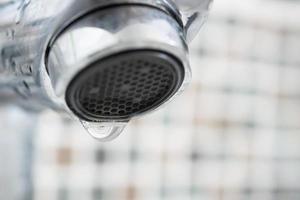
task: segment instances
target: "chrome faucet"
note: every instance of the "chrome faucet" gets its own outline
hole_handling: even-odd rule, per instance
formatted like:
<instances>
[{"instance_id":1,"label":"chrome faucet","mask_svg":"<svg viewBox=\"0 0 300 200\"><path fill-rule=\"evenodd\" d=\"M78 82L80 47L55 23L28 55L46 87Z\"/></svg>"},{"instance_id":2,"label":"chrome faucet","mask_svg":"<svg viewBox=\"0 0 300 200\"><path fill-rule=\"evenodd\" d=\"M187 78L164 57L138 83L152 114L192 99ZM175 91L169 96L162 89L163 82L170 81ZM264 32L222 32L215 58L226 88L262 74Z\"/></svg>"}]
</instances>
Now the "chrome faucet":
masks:
<instances>
[{"instance_id":1,"label":"chrome faucet","mask_svg":"<svg viewBox=\"0 0 300 200\"><path fill-rule=\"evenodd\" d=\"M102 141L109 141L119 135L132 118L140 116L157 109L169 102L186 88L191 79L191 71L188 58L188 44L199 30L206 18L212 0L63 0L7 0L1 0L0 5L0 103L4 104L13 102L29 110L37 112L49 108L61 113L67 113L82 124L92 136Z\"/></svg>"}]
</instances>

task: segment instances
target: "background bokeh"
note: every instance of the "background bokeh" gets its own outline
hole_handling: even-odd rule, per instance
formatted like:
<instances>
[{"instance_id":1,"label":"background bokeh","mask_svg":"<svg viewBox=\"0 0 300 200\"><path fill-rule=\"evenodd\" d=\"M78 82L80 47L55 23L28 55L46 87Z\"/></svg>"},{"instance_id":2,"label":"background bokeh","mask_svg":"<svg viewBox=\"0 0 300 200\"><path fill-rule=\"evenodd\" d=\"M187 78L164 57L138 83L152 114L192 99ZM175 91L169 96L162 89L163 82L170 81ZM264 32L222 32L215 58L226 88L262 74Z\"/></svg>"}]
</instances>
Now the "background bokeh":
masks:
<instances>
[{"instance_id":1,"label":"background bokeh","mask_svg":"<svg viewBox=\"0 0 300 200\"><path fill-rule=\"evenodd\" d=\"M192 84L183 95L160 111L133 122L119 138L110 143L99 143L87 135L81 126L50 111L44 113L38 116L30 115L14 107L3 107L0 111L0 199L7 200L126 200L300 200L300 40L300 2L289 0L253 0L249 1L228 0L214 2L208 22L191 45L191 58L194 75Z\"/></svg>"}]
</instances>

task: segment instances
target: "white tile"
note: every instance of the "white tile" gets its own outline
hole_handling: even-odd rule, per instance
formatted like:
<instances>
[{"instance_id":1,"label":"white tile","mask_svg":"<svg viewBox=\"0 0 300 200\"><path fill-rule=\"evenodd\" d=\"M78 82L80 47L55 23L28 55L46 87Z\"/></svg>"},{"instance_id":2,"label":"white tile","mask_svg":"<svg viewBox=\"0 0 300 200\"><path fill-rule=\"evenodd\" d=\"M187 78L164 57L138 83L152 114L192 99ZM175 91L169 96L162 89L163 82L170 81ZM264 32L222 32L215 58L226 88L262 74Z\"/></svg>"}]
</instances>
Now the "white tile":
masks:
<instances>
[{"instance_id":1,"label":"white tile","mask_svg":"<svg viewBox=\"0 0 300 200\"><path fill-rule=\"evenodd\" d=\"M227 156L229 156L238 159L240 158L245 159L251 154L251 150L252 150L250 146L252 141L251 142L251 137L252 131L244 127L240 127L236 127L228 128L224 133L224 138L222 142L224 145L224 151L223 153Z\"/></svg>"},{"instance_id":2,"label":"white tile","mask_svg":"<svg viewBox=\"0 0 300 200\"><path fill-rule=\"evenodd\" d=\"M281 99L279 103L279 111L277 114L278 121L280 126L283 127L287 128L288 127L292 128L296 129L295 128L299 129L300 127L300 114L299 116L300 110L300 105L298 100L296 99Z\"/></svg>"},{"instance_id":3,"label":"white tile","mask_svg":"<svg viewBox=\"0 0 300 200\"><path fill-rule=\"evenodd\" d=\"M202 159L209 159L210 157L214 157L222 155L224 151L224 140L223 142L224 134L224 130L211 127L204 126L200 126L197 130L196 135L195 134L196 139L192 142L196 143L194 147L195 148L196 146L198 152L203 156L207 156L206 157Z\"/></svg>"},{"instance_id":4,"label":"white tile","mask_svg":"<svg viewBox=\"0 0 300 200\"><path fill-rule=\"evenodd\" d=\"M250 138L251 137L252 138L251 143L251 152L250 152L253 157L256 158L270 159L275 157L277 153L276 144L277 129L267 128L257 128L252 131Z\"/></svg>"},{"instance_id":5,"label":"white tile","mask_svg":"<svg viewBox=\"0 0 300 200\"><path fill-rule=\"evenodd\" d=\"M276 171L274 177L277 182L277 187L281 188L282 190L286 190L290 189L295 190L299 190L300 188L299 181L300 177L300 173L299 168L300 170L300 166L299 162L279 162L276 166Z\"/></svg>"},{"instance_id":6,"label":"white tile","mask_svg":"<svg viewBox=\"0 0 300 200\"><path fill-rule=\"evenodd\" d=\"M179 161L173 160L175 161L170 161L165 164L164 173L164 180L167 187L168 188L173 189L171 188L187 189L191 187L191 179L193 175L190 170L191 168L191 162L188 161L190 160L177 160Z\"/></svg>"},{"instance_id":7,"label":"white tile","mask_svg":"<svg viewBox=\"0 0 300 200\"><path fill-rule=\"evenodd\" d=\"M196 186L202 190L214 190L219 189L221 185L223 169L224 166L221 161L211 160L208 159L204 161L199 163L198 165L196 174L194 174L195 182Z\"/></svg>"},{"instance_id":8,"label":"white tile","mask_svg":"<svg viewBox=\"0 0 300 200\"><path fill-rule=\"evenodd\" d=\"M255 30L254 37L253 49L252 52L249 52L249 55L253 54L257 59L262 60L267 62L276 63L280 59L281 55L281 50L280 35L279 35L275 32L271 32L270 30L261 28L259 30L259 28Z\"/></svg>"},{"instance_id":9,"label":"white tile","mask_svg":"<svg viewBox=\"0 0 300 200\"><path fill-rule=\"evenodd\" d=\"M222 188L224 188L226 190L241 190L245 185L249 181L247 175L247 170L248 170L246 161L242 160L227 160L224 164L222 168L222 173L220 183Z\"/></svg>"},{"instance_id":10,"label":"white tile","mask_svg":"<svg viewBox=\"0 0 300 200\"><path fill-rule=\"evenodd\" d=\"M142 191L146 189L157 190L160 188L162 179L162 170L161 172L162 167L160 162L154 161L142 161L140 162L136 162L133 167L134 171L132 171L133 181L133 183L137 189Z\"/></svg>"},{"instance_id":11,"label":"white tile","mask_svg":"<svg viewBox=\"0 0 300 200\"><path fill-rule=\"evenodd\" d=\"M290 33L286 36L285 41L285 61L290 64L295 66L299 65L300 61L299 51L300 47L300 40L298 31L297 31L293 33Z\"/></svg>"},{"instance_id":12,"label":"white tile","mask_svg":"<svg viewBox=\"0 0 300 200\"><path fill-rule=\"evenodd\" d=\"M300 94L300 86L299 88L300 82L300 68L297 66L291 65L293 66L288 66L281 69L280 74L280 84L279 86L280 90L280 94L283 96L290 97L290 98L294 96L295 97L299 98Z\"/></svg>"},{"instance_id":13,"label":"white tile","mask_svg":"<svg viewBox=\"0 0 300 200\"><path fill-rule=\"evenodd\" d=\"M173 127L165 132L164 150L166 154L167 154L169 159L182 159L188 157L191 151L192 143L192 139L191 135L194 133L192 127L188 126L180 126L173 124Z\"/></svg>"},{"instance_id":14,"label":"white tile","mask_svg":"<svg viewBox=\"0 0 300 200\"><path fill-rule=\"evenodd\" d=\"M299 130L283 130L279 132L277 132L276 143L276 156L283 159L295 159L300 158L300 137Z\"/></svg>"},{"instance_id":15,"label":"white tile","mask_svg":"<svg viewBox=\"0 0 300 200\"><path fill-rule=\"evenodd\" d=\"M233 122L243 123L248 122L253 120L253 115L254 99L252 95L248 95L240 94L237 93L235 94L228 95L228 98L224 101L226 101L225 112L224 116L228 121Z\"/></svg>"},{"instance_id":16,"label":"white tile","mask_svg":"<svg viewBox=\"0 0 300 200\"><path fill-rule=\"evenodd\" d=\"M261 126L265 128L275 128L278 122L278 103L277 99L271 96L255 96L253 112L253 119L257 126Z\"/></svg>"},{"instance_id":17,"label":"white tile","mask_svg":"<svg viewBox=\"0 0 300 200\"><path fill-rule=\"evenodd\" d=\"M198 120L202 121L221 120L226 116L227 106L227 101L228 95L220 93L207 91L199 94L197 105L197 116Z\"/></svg>"},{"instance_id":18,"label":"white tile","mask_svg":"<svg viewBox=\"0 0 300 200\"><path fill-rule=\"evenodd\" d=\"M249 175L249 180L248 184L250 184L254 191L258 190L263 191L265 190L270 191L276 187L276 178L275 180L276 173L273 162L272 163L272 158L266 159L267 158L259 160L252 161L249 165L249 170L250 168Z\"/></svg>"}]
</instances>

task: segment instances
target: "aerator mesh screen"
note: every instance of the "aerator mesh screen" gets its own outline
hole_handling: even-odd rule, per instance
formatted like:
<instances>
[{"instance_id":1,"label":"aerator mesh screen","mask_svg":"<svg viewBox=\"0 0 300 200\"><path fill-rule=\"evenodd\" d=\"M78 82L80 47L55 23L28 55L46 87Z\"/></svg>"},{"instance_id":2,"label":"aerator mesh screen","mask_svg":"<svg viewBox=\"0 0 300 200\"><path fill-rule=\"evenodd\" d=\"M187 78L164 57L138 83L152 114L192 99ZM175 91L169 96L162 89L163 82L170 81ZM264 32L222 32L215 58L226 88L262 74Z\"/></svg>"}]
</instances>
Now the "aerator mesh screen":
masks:
<instances>
[{"instance_id":1,"label":"aerator mesh screen","mask_svg":"<svg viewBox=\"0 0 300 200\"><path fill-rule=\"evenodd\" d=\"M184 75L184 71L183 67L178 60L168 54L162 52L149 50L124 52L107 57L96 62L79 73L72 81L67 90L66 97L67 104L74 113L83 119L91 121L102 119L127 119L157 107L171 97L178 90L182 83Z\"/></svg>"}]
</instances>

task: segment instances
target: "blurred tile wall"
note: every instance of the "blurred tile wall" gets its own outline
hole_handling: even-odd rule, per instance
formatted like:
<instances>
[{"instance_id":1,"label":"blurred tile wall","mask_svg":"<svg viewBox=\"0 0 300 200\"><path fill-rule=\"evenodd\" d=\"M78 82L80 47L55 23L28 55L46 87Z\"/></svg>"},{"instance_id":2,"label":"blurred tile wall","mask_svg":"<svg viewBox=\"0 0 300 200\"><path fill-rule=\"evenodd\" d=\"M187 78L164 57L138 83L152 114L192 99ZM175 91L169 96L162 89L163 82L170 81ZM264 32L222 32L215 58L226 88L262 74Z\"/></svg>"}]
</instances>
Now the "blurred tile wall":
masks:
<instances>
[{"instance_id":1,"label":"blurred tile wall","mask_svg":"<svg viewBox=\"0 0 300 200\"><path fill-rule=\"evenodd\" d=\"M28 180L26 199L61 200L121 200L269 200L300 200L300 55L300 5L297 1L263 0L252 0L247 2L235 0L227 0L223 2L216 1L213 8L208 22L192 45L191 52L192 67L194 72L193 82L187 92L162 110L142 119L135 120L118 139L110 143L100 143L90 138L80 126L51 112L42 115L34 122L37 126L33 134L32 146L26 145L31 151L32 162L22 165L31 167L25 173L27 178L19 180ZM24 156L24 150L19 154Z\"/></svg>"}]
</instances>

